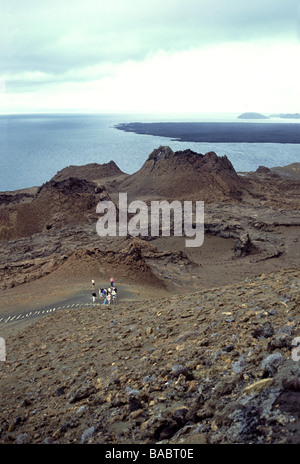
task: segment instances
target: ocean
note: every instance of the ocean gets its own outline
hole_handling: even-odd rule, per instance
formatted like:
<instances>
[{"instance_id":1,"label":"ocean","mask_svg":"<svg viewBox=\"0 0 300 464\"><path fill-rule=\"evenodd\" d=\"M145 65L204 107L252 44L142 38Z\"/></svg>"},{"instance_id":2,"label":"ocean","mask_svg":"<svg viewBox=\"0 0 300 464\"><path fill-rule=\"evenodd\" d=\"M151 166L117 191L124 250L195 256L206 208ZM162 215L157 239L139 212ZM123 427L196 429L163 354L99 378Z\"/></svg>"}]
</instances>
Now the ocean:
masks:
<instances>
[{"instance_id":1,"label":"ocean","mask_svg":"<svg viewBox=\"0 0 300 464\"><path fill-rule=\"evenodd\" d=\"M268 167L282 166L300 161L300 144L264 143L212 143L180 142L164 137L137 134L116 129L115 125L123 123L135 122L239 122L237 115L221 114L179 115L146 115L124 114L21 114L17 115L0 115L0 191L11 191L41 185L49 180L60 170L67 166L94 163L104 164L113 159L122 171L131 174L140 169L152 151L162 145L168 145L175 151L189 149L204 154L209 151L215 151L218 156L227 155L237 172L254 171L261 165ZM300 124L295 120L273 119L261 120L261 125L270 122L292 123Z\"/></svg>"}]
</instances>

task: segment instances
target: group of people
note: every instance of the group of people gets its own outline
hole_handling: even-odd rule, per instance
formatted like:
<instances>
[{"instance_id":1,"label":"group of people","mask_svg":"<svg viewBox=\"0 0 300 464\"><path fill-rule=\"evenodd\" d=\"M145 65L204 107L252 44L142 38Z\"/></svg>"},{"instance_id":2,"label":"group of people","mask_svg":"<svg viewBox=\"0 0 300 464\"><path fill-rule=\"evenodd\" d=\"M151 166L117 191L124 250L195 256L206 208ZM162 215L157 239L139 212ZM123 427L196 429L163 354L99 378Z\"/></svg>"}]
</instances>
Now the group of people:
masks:
<instances>
[{"instance_id":1,"label":"group of people","mask_svg":"<svg viewBox=\"0 0 300 464\"><path fill-rule=\"evenodd\" d=\"M114 279L113 276L110 280L110 287L106 288L99 288L99 298L100 304L108 304L108 305L117 303L117 289L114 285ZM95 289L95 282L96 281L92 280L92 286L93 290L92 295L93 301L95 304L97 297L97 295Z\"/></svg>"}]
</instances>

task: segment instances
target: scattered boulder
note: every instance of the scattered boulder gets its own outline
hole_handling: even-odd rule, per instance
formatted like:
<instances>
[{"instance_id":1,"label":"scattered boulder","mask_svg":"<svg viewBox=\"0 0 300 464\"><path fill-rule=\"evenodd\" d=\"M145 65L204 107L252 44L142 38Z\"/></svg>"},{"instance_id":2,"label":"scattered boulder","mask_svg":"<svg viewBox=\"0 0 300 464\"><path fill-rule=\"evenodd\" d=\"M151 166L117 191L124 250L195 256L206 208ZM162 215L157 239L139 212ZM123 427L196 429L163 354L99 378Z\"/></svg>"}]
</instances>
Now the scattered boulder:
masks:
<instances>
[{"instance_id":1,"label":"scattered boulder","mask_svg":"<svg viewBox=\"0 0 300 464\"><path fill-rule=\"evenodd\" d=\"M253 254L258 253L258 249L256 245L253 244L248 233L242 233L239 238L235 241L234 250L234 257L237 258L244 257L250 254Z\"/></svg>"}]
</instances>

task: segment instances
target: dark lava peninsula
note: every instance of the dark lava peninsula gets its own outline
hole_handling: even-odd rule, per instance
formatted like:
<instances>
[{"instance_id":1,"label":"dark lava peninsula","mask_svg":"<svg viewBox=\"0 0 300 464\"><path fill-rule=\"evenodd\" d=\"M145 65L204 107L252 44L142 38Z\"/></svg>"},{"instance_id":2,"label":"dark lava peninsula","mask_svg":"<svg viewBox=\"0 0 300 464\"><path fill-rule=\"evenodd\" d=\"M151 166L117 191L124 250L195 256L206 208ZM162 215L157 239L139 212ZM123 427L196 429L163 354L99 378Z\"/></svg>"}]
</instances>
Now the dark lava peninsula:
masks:
<instances>
[{"instance_id":1,"label":"dark lava peninsula","mask_svg":"<svg viewBox=\"0 0 300 464\"><path fill-rule=\"evenodd\" d=\"M233 143L285 143L300 144L300 125L292 123L252 122L238 122L234 123L228 122L157 122L148 123L134 122L132 123L120 123L115 126L117 129L138 134L144 134L169 138L180 141L189 142Z\"/></svg>"}]
</instances>

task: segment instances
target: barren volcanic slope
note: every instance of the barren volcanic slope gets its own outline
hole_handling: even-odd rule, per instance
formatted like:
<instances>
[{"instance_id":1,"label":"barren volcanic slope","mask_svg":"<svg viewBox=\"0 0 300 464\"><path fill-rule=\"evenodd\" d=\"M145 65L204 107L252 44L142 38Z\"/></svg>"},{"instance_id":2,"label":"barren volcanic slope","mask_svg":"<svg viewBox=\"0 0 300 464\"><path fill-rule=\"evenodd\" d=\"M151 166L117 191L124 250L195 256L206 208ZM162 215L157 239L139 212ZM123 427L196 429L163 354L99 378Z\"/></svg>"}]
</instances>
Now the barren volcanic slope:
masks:
<instances>
[{"instance_id":1,"label":"barren volcanic slope","mask_svg":"<svg viewBox=\"0 0 300 464\"><path fill-rule=\"evenodd\" d=\"M299 180L282 177L263 167L239 177L228 159L212 152L202 155L189 150L174 153L169 147L161 147L152 152L142 168L133 175L121 174L116 166L99 168L100 177L94 178L94 166L67 169L36 190L1 193L0 318L0 336L5 338L8 359L1 363L0 443L221 443L299 443L300 391L299 363L292 359L294 337L299 336ZM96 232L96 206L99 201L117 198L118 192L126 191L131 199L193 199L205 201L205 238L202 247L189 249L184 246L185 237L99 237ZM107 287L112 273L118 286L118 306L91 305L91 278ZM45 316L41 308L51 308L51 315Z\"/></svg>"},{"instance_id":2,"label":"barren volcanic slope","mask_svg":"<svg viewBox=\"0 0 300 464\"><path fill-rule=\"evenodd\" d=\"M294 337L299 336L299 271L285 270L251 279L244 283L161 299L153 297L142 302L121 303L117 306L67 310L48 316L14 336L7 339L7 361L1 364L0 443L98 443L102 444L159 443L165 444L246 443L299 443L300 395L300 365L298 359L299 351L294 353L296 358L292 359Z\"/></svg>"}]
</instances>

